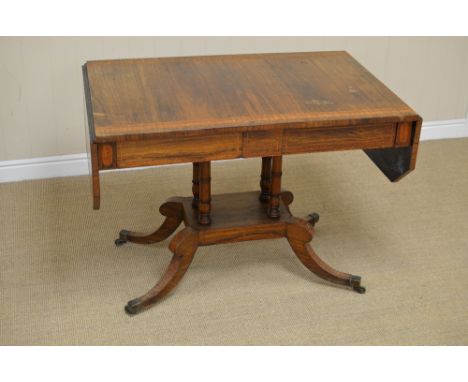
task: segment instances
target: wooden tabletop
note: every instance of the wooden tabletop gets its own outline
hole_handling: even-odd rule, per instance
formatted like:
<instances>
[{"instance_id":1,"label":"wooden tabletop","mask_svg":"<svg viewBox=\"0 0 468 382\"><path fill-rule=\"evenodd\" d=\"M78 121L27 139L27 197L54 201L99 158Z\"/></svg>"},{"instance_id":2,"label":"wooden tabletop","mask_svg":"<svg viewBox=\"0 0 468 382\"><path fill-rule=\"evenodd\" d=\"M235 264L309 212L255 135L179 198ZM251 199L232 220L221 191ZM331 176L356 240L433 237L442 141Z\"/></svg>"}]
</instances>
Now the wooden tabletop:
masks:
<instances>
[{"instance_id":1,"label":"wooden tabletop","mask_svg":"<svg viewBox=\"0 0 468 382\"><path fill-rule=\"evenodd\" d=\"M152 137L161 133L178 133L186 135L207 130L219 132L232 129L248 131L274 125L304 127L332 127L365 123L400 122L414 118L415 112L346 52L333 52L319 52L191 57L88 61L84 67L89 93L87 109L89 114L91 135L94 142L110 142L146 136Z\"/></svg>"}]
</instances>

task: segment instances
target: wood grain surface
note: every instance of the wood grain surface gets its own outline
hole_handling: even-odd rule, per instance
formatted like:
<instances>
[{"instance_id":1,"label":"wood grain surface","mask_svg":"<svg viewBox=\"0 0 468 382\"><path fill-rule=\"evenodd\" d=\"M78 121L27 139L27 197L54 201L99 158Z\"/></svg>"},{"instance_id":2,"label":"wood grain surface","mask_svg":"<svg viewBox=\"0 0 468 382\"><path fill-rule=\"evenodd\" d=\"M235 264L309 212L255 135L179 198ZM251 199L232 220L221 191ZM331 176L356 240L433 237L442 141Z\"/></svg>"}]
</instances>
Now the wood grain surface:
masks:
<instances>
[{"instance_id":1,"label":"wood grain surface","mask_svg":"<svg viewBox=\"0 0 468 382\"><path fill-rule=\"evenodd\" d=\"M217 160L256 157L279 157L287 154L342 150L362 149L392 182L398 180L414 169L422 120L415 112L346 52L334 52L317 52L162 58L89 61L83 67L83 72L90 145L97 145L91 152L94 208L99 208L99 185L98 172L103 170L188 162L201 163Z\"/></svg>"},{"instance_id":2,"label":"wood grain surface","mask_svg":"<svg viewBox=\"0 0 468 382\"><path fill-rule=\"evenodd\" d=\"M414 119L416 113L347 53L340 51L296 53L189 57L90 61L86 63L87 81L89 85L93 134L96 142L136 139L162 133L174 132L186 135L200 130L227 129L231 128L249 130L261 129L266 126L281 124L291 127L300 124L310 126L333 127L365 122L395 122Z\"/></svg>"}]
</instances>

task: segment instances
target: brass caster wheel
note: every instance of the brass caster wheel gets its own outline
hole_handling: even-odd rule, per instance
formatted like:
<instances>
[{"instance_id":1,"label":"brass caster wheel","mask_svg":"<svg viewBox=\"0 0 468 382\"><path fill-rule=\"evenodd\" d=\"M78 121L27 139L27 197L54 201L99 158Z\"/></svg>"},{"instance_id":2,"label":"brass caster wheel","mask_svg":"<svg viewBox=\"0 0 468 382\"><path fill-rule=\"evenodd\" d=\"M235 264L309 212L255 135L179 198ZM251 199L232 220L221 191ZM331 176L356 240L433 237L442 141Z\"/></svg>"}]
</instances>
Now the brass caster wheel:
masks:
<instances>
[{"instance_id":1,"label":"brass caster wheel","mask_svg":"<svg viewBox=\"0 0 468 382\"><path fill-rule=\"evenodd\" d=\"M126 243L127 243L127 239L129 232L130 231L125 230L121 230L119 234L119 238L116 239L114 243L115 243L116 246L121 246Z\"/></svg>"},{"instance_id":2,"label":"brass caster wheel","mask_svg":"<svg viewBox=\"0 0 468 382\"><path fill-rule=\"evenodd\" d=\"M318 213L313 212L307 216L307 221L313 226L315 226L318 222L320 217Z\"/></svg>"},{"instance_id":3,"label":"brass caster wheel","mask_svg":"<svg viewBox=\"0 0 468 382\"><path fill-rule=\"evenodd\" d=\"M355 286L354 285L353 290L360 294L364 294L366 292L366 288L362 286Z\"/></svg>"},{"instance_id":4,"label":"brass caster wheel","mask_svg":"<svg viewBox=\"0 0 468 382\"><path fill-rule=\"evenodd\" d=\"M122 239L118 238L119 239L116 239L114 243L115 243L116 246L121 246L126 243L127 243L127 240Z\"/></svg>"},{"instance_id":5,"label":"brass caster wheel","mask_svg":"<svg viewBox=\"0 0 468 382\"><path fill-rule=\"evenodd\" d=\"M355 291L360 294L364 294L366 292L366 288L362 286L361 285L361 276L351 275L349 280L349 284L353 289Z\"/></svg>"},{"instance_id":6,"label":"brass caster wheel","mask_svg":"<svg viewBox=\"0 0 468 382\"><path fill-rule=\"evenodd\" d=\"M138 313L141 307L138 305L140 305L140 301L137 297L137 299L130 300L125 307L125 312L130 315L134 315Z\"/></svg>"}]
</instances>

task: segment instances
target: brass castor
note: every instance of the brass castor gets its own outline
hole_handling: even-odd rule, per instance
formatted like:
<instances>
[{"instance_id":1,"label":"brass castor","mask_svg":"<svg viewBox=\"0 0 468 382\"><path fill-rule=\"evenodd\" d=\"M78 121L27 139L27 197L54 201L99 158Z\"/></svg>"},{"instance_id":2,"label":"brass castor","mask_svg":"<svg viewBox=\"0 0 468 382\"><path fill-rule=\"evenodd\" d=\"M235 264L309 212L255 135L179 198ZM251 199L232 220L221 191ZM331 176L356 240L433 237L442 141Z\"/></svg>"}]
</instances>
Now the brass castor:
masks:
<instances>
[{"instance_id":1,"label":"brass castor","mask_svg":"<svg viewBox=\"0 0 468 382\"><path fill-rule=\"evenodd\" d=\"M313 226L315 226L318 222L320 217L318 213L313 212L307 216L307 221Z\"/></svg>"},{"instance_id":2,"label":"brass castor","mask_svg":"<svg viewBox=\"0 0 468 382\"><path fill-rule=\"evenodd\" d=\"M126 306L125 307L125 312L130 315L135 315L139 310L140 299L136 298L128 302Z\"/></svg>"},{"instance_id":3,"label":"brass castor","mask_svg":"<svg viewBox=\"0 0 468 382\"><path fill-rule=\"evenodd\" d=\"M114 243L115 243L116 246L121 246L126 243L127 243L127 240L122 239L118 238L119 239L116 239Z\"/></svg>"},{"instance_id":4,"label":"brass castor","mask_svg":"<svg viewBox=\"0 0 468 382\"><path fill-rule=\"evenodd\" d=\"M116 246L121 246L126 243L127 243L127 236L129 232L130 231L125 230L121 230L119 234L119 238L117 238L114 242Z\"/></svg>"},{"instance_id":5,"label":"brass castor","mask_svg":"<svg viewBox=\"0 0 468 382\"><path fill-rule=\"evenodd\" d=\"M353 289L354 290L358 293L360 294L364 294L366 292L366 288L362 286L354 286Z\"/></svg>"},{"instance_id":6,"label":"brass castor","mask_svg":"<svg viewBox=\"0 0 468 382\"><path fill-rule=\"evenodd\" d=\"M362 286L361 285L361 278L360 276L352 275L351 276L349 280L350 286L352 286L353 290L360 294L364 294L366 292L366 288Z\"/></svg>"}]
</instances>

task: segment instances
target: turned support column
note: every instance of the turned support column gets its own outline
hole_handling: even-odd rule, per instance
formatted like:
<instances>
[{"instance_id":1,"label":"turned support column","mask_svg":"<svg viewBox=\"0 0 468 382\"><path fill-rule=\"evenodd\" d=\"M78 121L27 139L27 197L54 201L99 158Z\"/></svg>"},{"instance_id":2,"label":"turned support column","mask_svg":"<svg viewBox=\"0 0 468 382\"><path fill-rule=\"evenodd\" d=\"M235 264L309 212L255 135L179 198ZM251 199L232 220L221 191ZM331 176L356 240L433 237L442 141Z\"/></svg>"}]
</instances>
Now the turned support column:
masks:
<instances>
[{"instance_id":1,"label":"turned support column","mask_svg":"<svg viewBox=\"0 0 468 382\"><path fill-rule=\"evenodd\" d=\"M281 183L282 169L282 156L276 156L272 158L271 184L270 189L270 196L268 208L268 216L271 218L279 218L280 216L279 206L280 206Z\"/></svg>"},{"instance_id":2,"label":"turned support column","mask_svg":"<svg viewBox=\"0 0 468 382\"><path fill-rule=\"evenodd\" d=\"M200 174L200 163L194 161L193 166L193 172L192 189L193 197L192 204L193 208L198 208L199 202L199 194Z\"/></svg>"},{"instance_id":3,"label":"turned support column","mask_svg":"<svg viewBox=\"0 0 468 382\"><path fill-rule=\"evenodd\" d=\"M211 162L199 162L199 191L198 214L198 220L199 224L205 225L209 225L211 222L210 216L211 206Z\"/></svg>"},{"instance_id":4,"label":"turned support column","mask_svg":"<svg viewBox=\"0 0 468 382\"><path fill-rule=\"evenodd\" d=\"M260 184L261 191L260 196L260 202L268 202L270 195L271 180L272 162L272 157L262 157L262 166Z\"/></svg>"}]
</instances>

